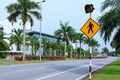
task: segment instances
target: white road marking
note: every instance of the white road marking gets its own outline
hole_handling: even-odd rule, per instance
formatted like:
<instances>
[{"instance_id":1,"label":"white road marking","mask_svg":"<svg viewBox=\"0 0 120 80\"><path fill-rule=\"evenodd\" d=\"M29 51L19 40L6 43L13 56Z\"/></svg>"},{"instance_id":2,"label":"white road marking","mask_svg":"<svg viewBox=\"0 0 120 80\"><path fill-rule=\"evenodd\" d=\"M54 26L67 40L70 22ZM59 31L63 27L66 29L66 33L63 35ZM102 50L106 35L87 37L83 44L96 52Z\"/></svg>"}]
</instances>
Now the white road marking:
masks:
<instances>
[{"instance_id":1,"label":"white road marking","mask_svg":"<svg viewBox=\"0 0 120 80\"><path fill-rule=\"evenodd\" d=\"M74 80L80 80L88 76L88 73L84 75L79 77L76 79Z\"/></svg>"},{"instance_id":2,"label":"white road marking","mask_svg":"<svg viewBox=\"0 0 120 80\"><path fill-rule=\"evenodd\" d=\"M70 69L63 72L61 72L50 75L36 79L34 80L40 80L44 79L58 75L68 72L73 71L81 68L79 67L71 69Z\"/></svg>"}]
</instances>

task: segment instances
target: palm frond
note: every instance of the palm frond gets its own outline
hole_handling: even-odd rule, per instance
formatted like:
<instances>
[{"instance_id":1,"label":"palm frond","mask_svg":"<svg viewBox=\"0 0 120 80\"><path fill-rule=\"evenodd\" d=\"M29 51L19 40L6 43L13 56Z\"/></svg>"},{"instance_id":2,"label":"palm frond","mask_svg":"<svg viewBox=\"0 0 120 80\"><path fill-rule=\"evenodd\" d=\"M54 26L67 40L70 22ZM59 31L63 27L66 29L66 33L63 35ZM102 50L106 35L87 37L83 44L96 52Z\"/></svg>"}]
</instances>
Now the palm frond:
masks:
<instances>
[{"instance_id":1,"label":"palm frond","mask_svg":"<svg viewBox=\"0 0 120 80\"><path fill-rule=\"evenodd\" d=\"M57 38L59 35L62 35L60 34L64 32L60 29L59 29L55 31L54 34Z\"/></svg>"},{"instance_id":2,"label":"palm frond","mask_svg":"<svg viewBox=\"0 0 120 80\"><path fill-rule=\"evenodd\" d=\"M113 9L119 7L120 7L120 0L105 0L102 4L101 11L103 11L107 8L111 7Z\"/></svg>"},{"instance_id":3,"label":"palm frond","mask_svg":"<svg viewBox=\"0 0 120 80\"><path fill-rule=\"evenodd\" d=\"M38 19L41 19L42 17L42 16L39 12L35 11L28 11L29 13Z\"/></svg>"},{"instance_id":4,"label":"palm frond","mask_svg":"<svg viewBox=\"0 0 120 80\"><path fill-rule=\"evenodd\" d=\"M32 28L32 25L33 27L34 22L31 16L32 15L28 15L29 20Z\"/></svg>"},{"instance_id":5,"label":"palm frond","mask_svg":"<svg viewBox=\"0 0 120 80\"><path fill-rule=\"evenodd\" d=\"M100 17L98 22L102 27L100 33L101 33L101 37L102 35L105 42L105 44L107 40L108 42L110 39L110 37L112 33L120 24L120 23L119 19L116 18L120 18L120 15L117 14L120 12L120 9L116 8L118 9L113 9L106 13Z\"/></svg>"},{"instance_id":6,"label":"palm frond","mask_svg":"<svg viewBox=\"0 0 120 80\"><path fill-rule=\"evenodd\" d=\"M11 23L12 21L12 23L17 21L17 17L22 13L20 12L14 12L16 13L11 13L7 18Z\"/></svg>"},{"instance_id":7,"label":"palm frond","mask_svg":"<svg viewBox=\"0 0 120 80\"><path fill-rule=\"evenodd\" d=\"M11 4L6 7L7 9L8 14L9 13L13 13L18 11L19 9L20 11L20 5L16 3L12 4Z\"/></svg>"}]
</instances>

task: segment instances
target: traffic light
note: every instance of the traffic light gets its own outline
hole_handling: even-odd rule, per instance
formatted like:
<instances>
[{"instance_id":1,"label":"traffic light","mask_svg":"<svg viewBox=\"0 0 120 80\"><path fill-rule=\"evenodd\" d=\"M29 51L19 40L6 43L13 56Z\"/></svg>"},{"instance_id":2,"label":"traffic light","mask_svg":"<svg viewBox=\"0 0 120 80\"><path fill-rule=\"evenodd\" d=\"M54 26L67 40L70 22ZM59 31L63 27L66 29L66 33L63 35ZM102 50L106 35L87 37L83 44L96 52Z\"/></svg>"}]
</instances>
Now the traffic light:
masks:
<instances>
[{"instance_id":1,"label":"traffic light","mask_svg":"<svg viewBox=\"0 0 120 80\"><path fill-rule=\"evenodd\" d=\"M86 13L90 13L93 12L94 8L92 4L89 4L85 5L85 11Z\"/></svg>"}]
</instances>

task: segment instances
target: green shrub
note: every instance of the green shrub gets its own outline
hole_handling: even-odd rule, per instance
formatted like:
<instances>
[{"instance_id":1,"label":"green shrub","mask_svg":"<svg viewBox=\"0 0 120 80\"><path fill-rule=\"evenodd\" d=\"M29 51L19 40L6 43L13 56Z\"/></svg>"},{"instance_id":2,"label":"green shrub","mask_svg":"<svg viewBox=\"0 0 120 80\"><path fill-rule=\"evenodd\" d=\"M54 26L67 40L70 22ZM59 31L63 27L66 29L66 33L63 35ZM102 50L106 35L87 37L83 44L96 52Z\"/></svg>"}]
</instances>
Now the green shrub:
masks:
<instances>
[{"instance_id":1,"label":"green shrub","mask_svg":"<svg viewBox=\"0 0 120 80\"><path fill-rule=\"evenodd\" d=\"M2 58L2 59L6 57L7 54L5 53L0 53L0 58Z\"/></svg>"}]
</instances>

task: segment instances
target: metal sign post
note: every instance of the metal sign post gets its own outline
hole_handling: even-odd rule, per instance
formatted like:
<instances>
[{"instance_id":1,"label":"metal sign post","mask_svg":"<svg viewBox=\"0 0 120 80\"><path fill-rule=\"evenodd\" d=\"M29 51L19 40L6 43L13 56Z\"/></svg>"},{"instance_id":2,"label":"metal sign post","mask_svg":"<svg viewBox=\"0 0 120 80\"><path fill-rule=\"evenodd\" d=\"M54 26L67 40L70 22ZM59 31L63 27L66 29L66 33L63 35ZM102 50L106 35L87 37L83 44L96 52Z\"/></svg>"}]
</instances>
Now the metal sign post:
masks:
<instances>
[{"instance_id":1,"label":"metal sign post","mask_svg":"<svg viewBox=\"0 0 120 80\"><path fill-rule=\"evenodd\" d=\"M92 78L92 41L93 40L89 39L89 53L90 51L89 58L89 80L93 79Z\"/></svg>"},{"instance_id":2,"label":"metal sign post","mask_svg":"<svg viewBox=\"0 0 120 80\"><path fill-rule=\"evenodd\" d=\"M95 22L91 17L91 13L93 12L94 8L92 4L88 4L86 5L85 6L85 11L86 13L90 13L90 18L88 20L83 26L80 30L88 37L89 41L89 53L90 51L89 58L89 80L93 79L92 78L92 38L100 29L101 28L100 25Z\"/></svg>"},{"instance_id":3,"label":"metal sign post","mask_svg":"<svg viewBox=\"0 0 120 80\"><path fill-rule=\"evenodd\" d=\"M89 56L89 80L93 79L92 78L92 41L93 40L89 39L89 53L90 51ZM91 12L90 14L90 19L91 17Z\"/></svg>"}]
</instances>

